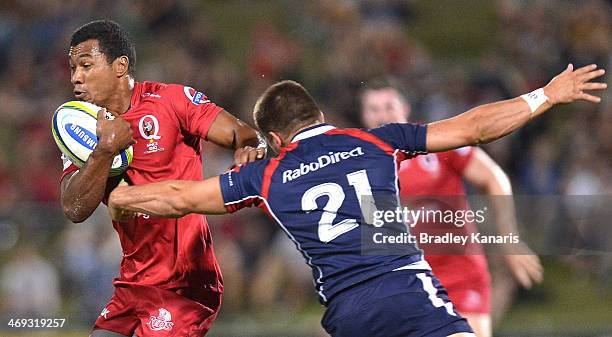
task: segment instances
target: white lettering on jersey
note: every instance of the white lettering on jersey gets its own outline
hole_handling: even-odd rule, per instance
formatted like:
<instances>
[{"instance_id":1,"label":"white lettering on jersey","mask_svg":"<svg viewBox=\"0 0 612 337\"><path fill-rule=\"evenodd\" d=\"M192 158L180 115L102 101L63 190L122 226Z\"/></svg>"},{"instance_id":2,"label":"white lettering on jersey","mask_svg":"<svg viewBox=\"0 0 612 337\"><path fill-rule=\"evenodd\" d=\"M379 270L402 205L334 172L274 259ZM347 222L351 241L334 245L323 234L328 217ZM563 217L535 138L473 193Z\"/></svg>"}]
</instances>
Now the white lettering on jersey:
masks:
<instances>
[{"instance_id":1,"label":"white lettering on jersey","mask_svg":"<svg viewBox=\"0 0 612 337\"><path fill-rule=\"evenodd\" d=\"M329 165L338 163L339 162L350 158L365 155L361 147L357 147L350 151L338 152L330 152L326 155L319 156L316 161L309 163L300 163L300 167L292 170L285 170L283 173L283 183L293 180L307 174L318 170Z\"/></svg>"}]
</instances>

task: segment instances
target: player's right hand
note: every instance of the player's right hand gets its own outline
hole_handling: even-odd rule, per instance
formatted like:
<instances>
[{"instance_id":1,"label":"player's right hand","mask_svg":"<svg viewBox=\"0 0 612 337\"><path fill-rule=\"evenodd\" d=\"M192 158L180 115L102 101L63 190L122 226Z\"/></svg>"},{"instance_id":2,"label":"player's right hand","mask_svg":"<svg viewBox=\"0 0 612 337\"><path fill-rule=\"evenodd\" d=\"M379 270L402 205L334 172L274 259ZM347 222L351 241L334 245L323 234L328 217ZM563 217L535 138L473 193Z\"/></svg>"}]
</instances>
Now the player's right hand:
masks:
<instances>
[{"instance_id":1,"label":"player's right hand","mask_svg":"<svg viewBox=\"0 0 612 337\"><path fill-rule=\"evenodd\" d=\"M125 222L130 220L134 218L138 215L136 212L121 209L115 206L113 202L115 195L121 192L125 187L130 186L123 178L114 190L110 194L108 199L108 203L107 205L110 217L114 221L121 222Z\"/></svg>"},{"instance_id":2,"label":"player's right hand","mask_svg":"<svg viewBox=\"0 0 612 337\"><path fill-rule=\"evenodd\" d=\"M115 113L110 112L114 117L114 119L105 119L107 109L103 108L98 111L97 119L96 134L98 138L98 144L94 150L100 151L114 155L118 154L122 150L127 148L135 142L131 128L129 123Z\"/></svg>"},{"instance_id":3,"label":"player's right hand","mask_svg":"<svg viewBox=\"0 0 612 337\"><path fill-rule=\"evenodd\" d=\"M256 148L249 146L245 146L245 147L237 149L234 154L234 162L231 168L247 163L257 160L263 159L265 155L265 148Z\"/></svg>"},{"instance_id":4,"label":"player's right hand","mask_svg":"<svg viewBox=\"0 0 612 337\"><path fill-rule=\"evenodd\" d=\"M533 284L540 283L543 281L543 273L544 271L538 256L525 245L521 245L519 249L508 255L504 256L507 266L518 283L523 287L527 289L531 288Z\"/></svg>"},{"instance_id":5,"label":"player's right hand","mask_svg":"<svg viewBox=\"0 0 612 337\"><path fill-rule=\"evenodd\" d=\"M593 64L579 68L574 70L573 65L569 64L565 70L555 77L543 88L545 94L548 98L549 103L553 104L566 103L570 103L578 100L582 100L595 103L599 103L602 98L585 93L585 91L600 90L607 88L607 83L602 83L592 82L590 81L605 74L605 69L597 69L597 65Z\"/></svg>"}]
</instances>

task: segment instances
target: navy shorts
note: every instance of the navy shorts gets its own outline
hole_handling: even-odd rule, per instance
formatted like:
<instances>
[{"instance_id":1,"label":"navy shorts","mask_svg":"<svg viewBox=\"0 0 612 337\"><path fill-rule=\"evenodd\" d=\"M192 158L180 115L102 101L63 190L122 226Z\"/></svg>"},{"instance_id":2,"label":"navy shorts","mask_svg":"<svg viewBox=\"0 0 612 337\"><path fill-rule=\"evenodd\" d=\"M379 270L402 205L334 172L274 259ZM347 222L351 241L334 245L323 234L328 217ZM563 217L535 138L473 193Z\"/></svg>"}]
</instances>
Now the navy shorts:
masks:
<instances>
[{"instance_id":1,"label":"navy shorts","mask_svg":"<svg viewBox=\"0 0 612 337\"><path fill-rule=\"evenodd\" d=\"M362 283L343 291L331 299L321 323L326 331L334 337L357 337L362 336L372 337L376 336L385 337L445 337L451 334L472 331L466 320L457 313L449 299L446 292L437 279L429 270L398 270L380 276Z\"/></svg>"}]
</instances>

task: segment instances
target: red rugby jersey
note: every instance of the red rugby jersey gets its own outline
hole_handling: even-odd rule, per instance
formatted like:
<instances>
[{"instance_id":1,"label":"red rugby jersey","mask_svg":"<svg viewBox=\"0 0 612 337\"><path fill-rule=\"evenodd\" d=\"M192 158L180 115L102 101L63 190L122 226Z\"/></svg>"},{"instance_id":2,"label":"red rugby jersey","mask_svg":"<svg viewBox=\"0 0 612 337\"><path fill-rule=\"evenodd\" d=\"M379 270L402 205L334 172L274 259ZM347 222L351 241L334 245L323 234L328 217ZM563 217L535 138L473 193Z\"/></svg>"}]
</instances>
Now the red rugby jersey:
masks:
<instances>
[{"instance_id":1,"label":"red rugby jersey","mask_svg":"<svg viewBox=\"0 0 612 337\"><path fill-rule=\"evenodd\" d=\"M411 200L412 205L434 207L442 210L468 210L469 206L465 197L465 190L462 175L473 154L473 148L467 147L450 151L430 154L403 161L399 171L401 197ZM462 270L468 265L486 269L486 261L482 247L478 244L471 244L472 240L467 240L467 246L443 244L419 244L425 253L425 257L432 267L434 273L440 277L447 274L446 269L450 272ZM418 223L410 231L417 236L422 232L438 235L443 235L450 232L455 235L470 235L478 230L476 224L468 221L463 227L457 227L451 224Z\"/></svg>"},{"instance_id":2,"label":"red rugby jersey","mask_svg":"<svg viewBox=\"0 0 612 337\"><path fill-rule=\"evenodd\" d=\"M133 161L125 173L131 184L137 185L171 179L192 180L203 180L200 139L206 139L209 128L222 108L210 102L204 94L186 86L153 82L136 82L131 99L131 107L122 117L130 123L136 140ZM119 235L123 253L119 277L114 280L114 285L134 284L155 286L166 289L192 287L206 287L214 291L223 292L221 273L214 254L210 231L205 216L192 214L178 219L171 219L142 216L125 223L112 222ZM65 175L78 169L75 165L64 165L63 179Z\"/></svg>"}]
</instances>

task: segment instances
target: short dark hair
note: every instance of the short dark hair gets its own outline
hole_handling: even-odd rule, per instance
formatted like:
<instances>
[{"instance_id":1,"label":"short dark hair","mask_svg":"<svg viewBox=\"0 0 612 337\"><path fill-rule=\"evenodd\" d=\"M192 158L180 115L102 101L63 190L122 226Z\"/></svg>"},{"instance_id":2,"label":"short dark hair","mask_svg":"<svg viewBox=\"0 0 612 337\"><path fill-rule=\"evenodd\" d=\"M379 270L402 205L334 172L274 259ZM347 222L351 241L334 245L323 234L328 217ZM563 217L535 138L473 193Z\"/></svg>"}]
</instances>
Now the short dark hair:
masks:
<instances>
[{"instance_id":1,"label":"short dark hair","mask_svg":"<svg viewBox=\"0 0 612 337\"><path fill-rule=\"evenodd\" d=\"M109 20L97 20L86 24L77 29L72 35L70 43L71 48L90 39L94 39L98 41L102 53L104 53L109 64L119 57L126 55L129 61L128 70L129 75L134 76L136 61L136 53L134 45L127 31L116 22Z\"/></svg>"},{"instance_id":2,"label":"short dark hair","mask_svg":"<svg viewBox=\"0 0 612 337\"><path fill-rule=\"evenodd\" d=\"M305 88L297 82L289 80L285 80L269 86L256 103L254 111L254 118L256 126L263 132L267 133L271 131L278 132L286 136L302 127L313 123L320 118L321 112L314 100Z\"/></svg>"}]
</instances>

